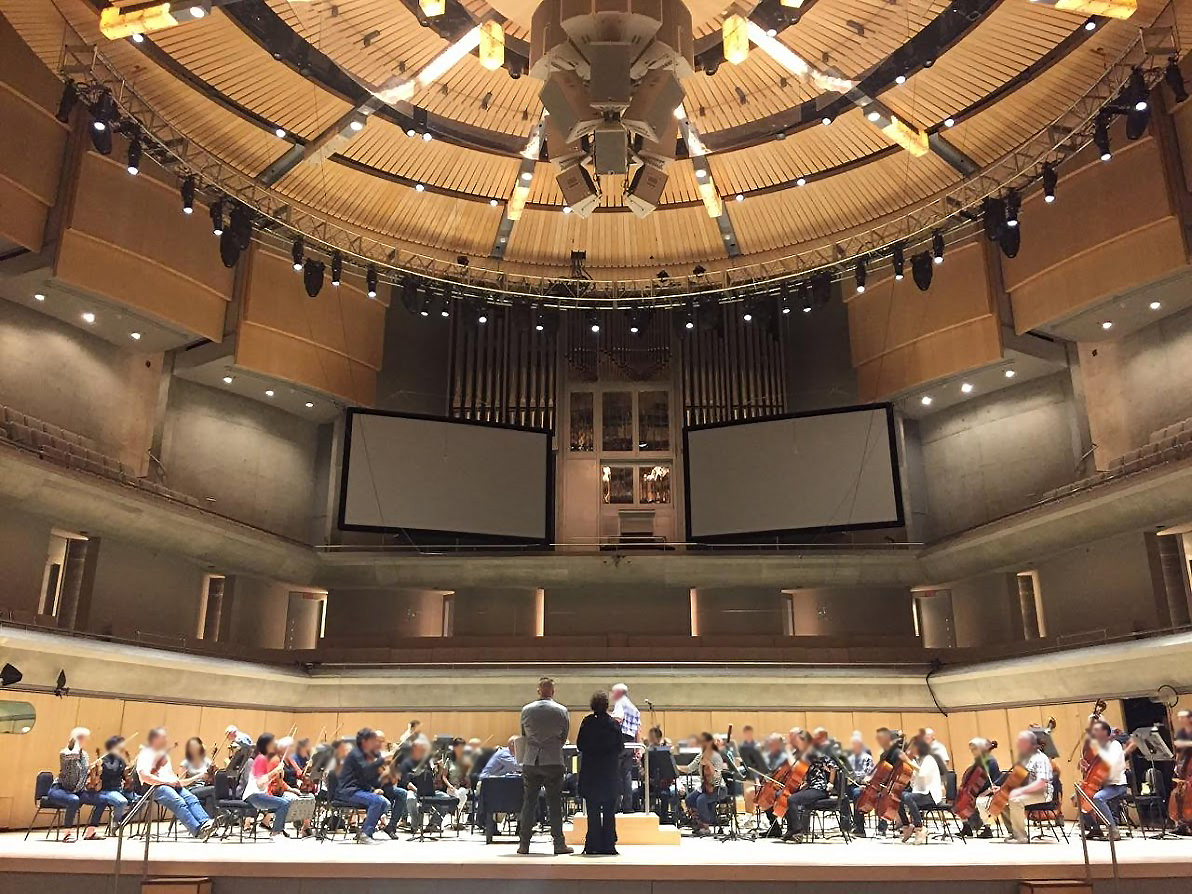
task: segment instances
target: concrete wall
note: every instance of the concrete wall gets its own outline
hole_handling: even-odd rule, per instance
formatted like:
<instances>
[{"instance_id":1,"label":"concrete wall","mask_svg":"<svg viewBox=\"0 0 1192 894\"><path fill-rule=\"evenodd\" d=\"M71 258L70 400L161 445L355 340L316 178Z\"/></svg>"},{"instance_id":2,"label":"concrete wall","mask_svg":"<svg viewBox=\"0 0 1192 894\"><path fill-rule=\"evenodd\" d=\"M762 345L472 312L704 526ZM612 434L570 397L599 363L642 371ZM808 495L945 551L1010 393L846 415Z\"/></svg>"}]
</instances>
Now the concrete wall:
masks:
<instances>
[{"instance_id":1,"label":"concrete wall","mask_svg":"<svg viewBox=\"0 0 1192 894\"><path fill-rule=\"evenodd\" d=\"M648 591L577 587L561 588L547 587L545 595L545 635L572 635L613 634L647 635L651 634L687 636L691 633L689 588L659 588Z\"/></svg>"},{"instance_id":2,"label":"concrete wall","mask_svg":"<svg viewBox=\"0 0 1192 894\"><path fill-rule=\"evenodd\" d=\"M697 615L698 629L701 635L762 634L773 636L784 634L788 627L789 599L779 589L743 588L702 588L697 591Z\"/></svg>"},{"instance_id":3,"label":"concrete wall","mask_svg":"<svg viewBox=\"0 0 1192 894\"><path fill-rule=\"evenodd\" d=\"M468 588L457 590L454 595L453 636L534 636L536 631L537 590L527 588Z\"/></svg>"},{"instance_id":4,"label":"concrete wall","mask_svg":"<svg viewBox=\"0 0 1192 894\"><path fill-rule=\"evenodd\" d=\"M263 648L284 648L290 587L285 584L244 575L236 575L228 579L234 595L230 643Z\"/></svg>"},{"instance_id":5,"label":"concrete wall","mask_svg":"<svg viewBox=\"0 0 1192 894\"><path fill-rule=\"evenodd\" d=\"M956 647L970 647L1022 640L1021 620L1016 605L1018 599L1015 574L1011 572L989 574L953 583L951 587L953 625L955 632Z\"/></svg>"},{"instance_id":6,"label":"concrete wall","mask_svg":"<svg viewBox=\"0 0 1192 894\"><path fill-rule=\"evenodd\" d=\"M135 633L146 633L170 637L195 637L205 569L171 554L158 552L104 537L99 544L88 630L120 636L131 636Z\"/></svg>"},{"instance_id":7,"label":"concrete wall","mask_svg":"<svg viewBox=\"0 0 1192 894\"><path fill-rule=\"evenodd\" d=\"M53 318L0 298L0 403L96 440L103 451L122 460L142 474L146 468L162 361L160 354L143 354L118 347Z\"/></svg>"},{"instance_id":8,"label":"concrete wall","mask_svg":"<svg viewBox=\"0 0 1192 894\"><path fill-rule=\"evenodd\" d=\"M793 596L794 636L842 636L851 634L885 635L914 637L914 621L909 590L884 588L810 588L791 591Z\"/></svg>"},{"instance_id":9,"label":"concrete wall","mask_svg":"<svg viewBox=\"0 0 1192 894\"><path fill-rule=\"evenodd\" d=\"M52 525L48 520L15 510L9 506L0 504L0 607L36 613L47 558Z\"/></svg>"},{"instance_id":10,"label":"concrete wall","mask_svg":"<svg viewBox=\"0 0 1192 894\"><path fill-rule=\"evenodd\" d=\"M170 487L203 499L214 498L210 505L215 511L293 539L307 540L315 510L316 457L318 453L318 428L314 423L246 398L176 378L171 383L163 440L162 459Z\"/></svg>"},{"instance_id":11,"label":"concrete wall","mask_svg":"<svg viewBox=\"0 0 1192 894\"><path fill-rule=\"evenodd\" d=\"M1096 455L1099 468L1105 468L1112 458L1146 443L1152 431L1192 416L1192 309L1160 320L1138 331L1113 341L1081 344L1079 348L1081 374L1084 382L1091 435L1098 447Z\"/></svg>"},{"instance_id":12,"label":"concrete wall","mask_svg":"<svg viewBox=\"0 0 1192 894\"><path fill-rule=\"evenodd\" d=\"M443 620L443 591L404 589L332 590L328 597L325 638L329 646L383 646L398 638L441 636Z\"/></svg>"},{"instance_id":13,"label":"concrete wall","mask_svg":"<svg viewBox=\"0 0 1192 894\"><path fill-rule=\"evenodd\" d=\"M918 427L926 478L926 515L923 533L926 540L940 538L1023 508L1037 500L1045 491L1073 480L1076 461L1076 415L1067 373L1059 373L975 399L921 420Z\"/></svg>"}]
</instances>

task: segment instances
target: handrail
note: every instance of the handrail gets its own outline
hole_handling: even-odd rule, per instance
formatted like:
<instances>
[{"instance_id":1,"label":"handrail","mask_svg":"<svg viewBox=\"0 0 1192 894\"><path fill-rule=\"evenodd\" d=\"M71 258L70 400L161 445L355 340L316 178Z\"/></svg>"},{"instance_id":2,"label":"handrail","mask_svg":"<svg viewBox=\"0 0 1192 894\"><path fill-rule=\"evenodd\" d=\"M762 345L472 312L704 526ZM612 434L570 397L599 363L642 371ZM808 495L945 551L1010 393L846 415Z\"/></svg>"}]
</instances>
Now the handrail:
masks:
<instances>
[{"instance_id":1,"label":"handrail","mask_svg":"<svg viewBox=\"0 0 1192 894\"><path fill-rule=\"evenodd\" d=\"M1078 816L1077 821L1081 839L1085 869L1085 877L1091 891L1093 882L1091 866L1088 851L1086 834L1082 813L1079 809L1079 800L1082 796L1088 803L1090 810L1100 813L1096 805L1077 783L1074 787L1077 797ZM1107 837L1110 845L1111 863L1115 894L1120 894L1120 871L1117 859L1115 842L1112 832Z\"/></svg>"},{"instance_id":2,"label":"handrail","mask_svg":"<svg viewBox=\"0 0 1192 894\"><path fill-rule=\"evenodd\" d=\"M144 810L145 814L145 845L142 864L142 881L148 876L149 856L149 847L152 836L150 825L150 810L153 803L153 795L163 784L158 783L149 787L136 804L130 809L117 826L117 849L113 871L113 894L119 894L119 883L121 872L124 831L139 811Z\"/></svg>"}]
</instances>

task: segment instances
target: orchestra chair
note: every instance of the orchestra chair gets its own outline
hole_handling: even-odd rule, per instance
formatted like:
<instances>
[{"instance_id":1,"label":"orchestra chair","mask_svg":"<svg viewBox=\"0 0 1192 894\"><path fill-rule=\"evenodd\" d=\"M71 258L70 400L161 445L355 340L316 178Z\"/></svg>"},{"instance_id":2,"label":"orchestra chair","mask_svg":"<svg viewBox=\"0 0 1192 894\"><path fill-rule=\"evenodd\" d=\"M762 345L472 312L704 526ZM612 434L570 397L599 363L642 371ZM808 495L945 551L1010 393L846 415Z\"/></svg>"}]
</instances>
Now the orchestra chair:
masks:
<instances>
[{"instance_id":1,"label":"orchestra chair","mask_svg":"<svg viewBox=\"0 0 1192 894\"><path fill-rule=\"evenodd\" d=\"M839 778L834 786L834 793L810 806L809 831L811 841L828 840L839 835L846 843L851 843L852 837L851 829L846 828L840 821L840 812L842 797L843 778L838 774ZM830 816L834 821L834 826L827 825Z\"/></svg>"},{"instance_id":2,"label":"orchestra chair","mask_svg":"<svg viewBox=\"0 0 1192 894\"><path fill-rule=\"evenodd\" d=\"M737 797L741 790L741 784L730 770L726 770L723 775L727 797L713 804L714 821L713 826L713 836L721 841L733 840L744 837L740 830L737 811Z\"/></svg>"},{"instance_id":3,"label":"orchestra chair","mask_svg":"<svg viewBox=\"0 0 1192 894\"><path fill-rule=\"evenodd\" d=\"M214 797L217 814L215 818L224 825L225 830L221 840L226 840L232 833L233 825L238 829L238 840L243 843L246 823L250 825L252 839L256 841L258 811L246 801L235 797L234 784L236 780L225 770L216 772L214 781L215 791Z\"/></svg>"},{"instance_id":4,"label":"orchestra chair","mask_svg":"<svg viewBox=\"0 0 1192 894\"><path fill-rule=\"evenodd\" d=\"M957 773L952 770L948 770L943 773L942 779L944 790L944 803L921 809L925 823L935 822L939 831L931 835L932 838L945 841L950 841L958 838L967 844L968 840L953 833L960 830L960 820L953 812L953 807L958 793L958 780Z\"/></svg>"},{"instance_id":5,"label":"orchestra chair","mask_svg":"<svg viewBox=\"0 0 1192 894\"><path fill-rule=\"evenodd\" d=\"M496 815L505 814L508 822L510 816L515 818L520 814L524 793L524 779L520 776L489 777L480 781L480 787L478 795L480 816L483 820L486 844L491 844L498 833Z\"/></svg>"},{"instance_id":6,"label":"orchestra chair","mask_svg":"<svg viewBox=\"0 0 1192 894\"><path fill-rule=\"evenodd\" d=\"M43 813L49 813L51 817L50 823L46 828L46 841L53 835L55 841L61 840L62 832L62 822L65 812L64 808L47 800L46 797L54 782L54 773L47 771L41 771L36 775L34 794L35 812L27 830L24 841L28 839L39 816Z\"/></svg>"},{"instance_id":7,"label":"orchestra chair","mask_svg":"<svg viewBox=\"0 0 1192 894\"><path fill-rule=\"evenodd\" d=\"M320 841L333 840L340 832L343 839L349 839L354 820L358 826L367 812L367 809L345 801L331 800L325 806L320 820L314 825L316 838Z\"/></svg>"},{"instance_id":8,"label":"orchestra chair","mask_svg":"<svg viewBox=\"0 0 1192 894\"><path fill-rule=\"evenodd\" d=\"M1070 842L1062 811L1063 793L1062 782L1058 774L1053 777L1054 794L1052 800L1038 804L1026 806L1025 811L1027 823L1027 836L1030 841L1047 840L1049 834L1058 843L1062 839L1064 843ZM1037 834L1032 834L1033 828Z\"/></svg>"},{"instance_id":9,"label":"orchestra chair","mask_svg":"<svg viewBox=\"0 0 1192 894\"><path fill-rule=\"evenodd\" d=\"M1135 786L1135 775L1128 771L1129 790L1125 798L1127 804L1134 807L1140 829L1144 837L1150 832L1161 833L1166 825L1168 793L1162 779L1156 768L1146 768L1144 778L1150 789L1149 793L1145 793L1140 785Z\"/></svg>"}]
</instances>

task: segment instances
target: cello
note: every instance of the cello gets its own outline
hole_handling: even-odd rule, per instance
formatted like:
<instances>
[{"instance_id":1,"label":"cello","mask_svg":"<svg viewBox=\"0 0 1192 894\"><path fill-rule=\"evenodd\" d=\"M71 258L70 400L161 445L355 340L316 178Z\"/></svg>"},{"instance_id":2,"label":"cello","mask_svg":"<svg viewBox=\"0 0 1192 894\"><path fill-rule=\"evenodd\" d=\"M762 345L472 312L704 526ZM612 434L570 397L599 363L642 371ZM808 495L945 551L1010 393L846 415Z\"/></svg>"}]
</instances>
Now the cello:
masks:
<instances>
[{"instance_id":1,"label":"cello","mask_svg":"<svg viewBox=\"0 0 1192 894\"><path fill-rule=\"evenodd\" d=\"M984 790L993 784L988 768L988 753L997 748L997 740L991 740L986 747L976 758L972 766L966 770L959 787L953 805L953 813L962 820L968 820L976 809L976 799Z\"/></svg>"},{"instance_id":2,"label":"cello","mask_svg":"<svg viewBox=\"0 0 1192 894\"><path fill-rule=\"evenodd\" d=\"M1081 757L1079 765L1082 777L1077 786L1085 797L1074 796L1080 813L1089 814L1094 808L1092 798L1101 789L1109 775L1110 768L1100 756L1097 748L1091 737L1091 727L1099 721L1108 704L1101 698L1095 704L1081 746Z\"/></svg>"},{"instance_id":3,"label":"cello","mask_svg":"<svg viewBox=\"0 0 1192 894\"><path fill-rule=\"evenodd\" d=\"M988 810L990 817L999 817L1007 807L1011 793L1026 784L1029 773L1026 767L1020 763L1016 763L1007 773L992 798ZM1055 730L1057 724L1055 718L1051 716L1044 728L1048 735Z\"/></svg>"},{"instance_id":4,"label":"cello","mask_svg":"<svg viewBox=\"0 0 1192 894\"><path fill-rule=\"evenodd\" d=\"M1192 748L1186 748L1177 761L1174 772L1173 783L1173 789L1169 797L1168 808L1168 817L1174 824L1187 826L1192 823Z\"/></svg>"},{"instance_id":5,"label":"cello","mask_svg":"<svg viewBox=\"0 0 1192 894\"><path fill-rule=\"evenodd\" d=\"M876 808L878 815L891 822L898 822L902 796L918 767L903 754L897 766L893 767L889 785L878 800Z\"/></svg>"}]
</instances>

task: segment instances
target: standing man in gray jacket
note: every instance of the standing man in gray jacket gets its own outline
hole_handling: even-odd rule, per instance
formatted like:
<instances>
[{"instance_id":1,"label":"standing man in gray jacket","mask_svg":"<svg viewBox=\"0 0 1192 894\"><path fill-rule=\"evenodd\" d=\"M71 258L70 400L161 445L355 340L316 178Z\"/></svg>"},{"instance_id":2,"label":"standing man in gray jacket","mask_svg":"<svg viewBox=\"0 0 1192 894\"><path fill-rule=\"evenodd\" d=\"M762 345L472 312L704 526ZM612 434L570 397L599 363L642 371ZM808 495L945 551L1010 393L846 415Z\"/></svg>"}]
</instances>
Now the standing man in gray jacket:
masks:
<instances>
[{"instance_id":1,"label":"standing man in gray jacket","mask_svg":"<svg viewBox=\"0 0 1192 894\"><path fill-rule=\"evenodd\" d=\"M541 677L538 684L538 699L524 706L521 712L521 733L525 740L525 748L522 766L524 785L524 797L519 826L520 842L517 853L528 854L530 841L536 817L539 792L544 787L555 855L570 854L574 850L565 843L562 826L562 786L564 775L563 746L569 734L569 716L566 708L554 700L555 688L553 678Z\"/></svg>"}]
</instances>

